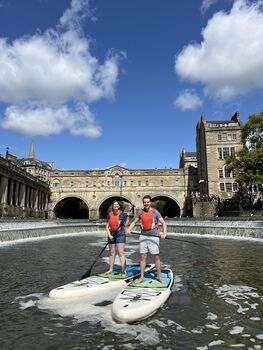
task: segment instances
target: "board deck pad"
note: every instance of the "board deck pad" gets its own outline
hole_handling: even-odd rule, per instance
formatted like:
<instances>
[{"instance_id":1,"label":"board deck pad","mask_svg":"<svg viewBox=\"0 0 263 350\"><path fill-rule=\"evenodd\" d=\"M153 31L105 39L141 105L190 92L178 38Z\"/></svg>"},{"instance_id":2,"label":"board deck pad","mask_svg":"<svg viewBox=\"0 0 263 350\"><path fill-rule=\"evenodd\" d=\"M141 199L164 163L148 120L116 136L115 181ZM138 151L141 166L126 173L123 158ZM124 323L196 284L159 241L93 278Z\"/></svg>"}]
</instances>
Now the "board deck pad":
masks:
<instances>
[{"instance_id":1,"label":"board deck pad","mask_svg":"<svg viewBox=\"0 0 263 350\"><path fill-rule=\"evenodd\" d=\"M154 271L146 274L145 275L144 281L140 283L136 283L136 280L129 284L128 288L131 287L135 287L139 288L143 287L147 288L165 288L169 285L170 281L170 279L171 278L167 277L167 273L162 273L162 277L165 284L163 284L158 280L157 273L158 272Z\"/></svg>"},{"instance_id":2,"label":"board deck pad","mask_svg":"<svg viewBox=\"0 0 263 350\"><path fill-rule=\"evenodd\" d=\"M126 275L121 274L121 268L115 268L112 274L105 274L105 273L93 275L84 279L80 280L74 281L65 285L53 289L49 292L49 296L53 298L61 298L82 296L90 294L96 294L110 288L114 288L118 286L125 286L134 278L138 277L140 274L140 265L136 264L136 265L127 266ZM150 264L146 267L148 270L153 268L154 264Z\"/></svg>"},{"instance_id":3,"label":"board deck pad","mask_svg":"<svg viewBox=\"0 0 263 350\"><path fill-rule=\"evenodd\" d=\"M112 316L115 321L123 323L129 323L145 319L151 316L161 308L170 296L174 279L172 269L166 268L162 270L162 278L165 282L163 285L158 279L158 275L156 269L153 269L145 273L144 281L137 284L135 279L127 285L116 297L113 303L111 311Z\"/></svg>"}]
</instances>

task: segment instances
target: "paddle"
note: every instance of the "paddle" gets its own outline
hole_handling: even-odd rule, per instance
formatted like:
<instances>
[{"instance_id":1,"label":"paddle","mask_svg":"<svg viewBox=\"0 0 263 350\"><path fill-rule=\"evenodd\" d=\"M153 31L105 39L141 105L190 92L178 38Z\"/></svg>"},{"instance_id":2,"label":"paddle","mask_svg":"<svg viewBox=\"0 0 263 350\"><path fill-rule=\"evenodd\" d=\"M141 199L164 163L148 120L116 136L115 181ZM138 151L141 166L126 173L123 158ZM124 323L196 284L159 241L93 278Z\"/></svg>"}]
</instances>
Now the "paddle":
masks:
<instances>
[{"instance_id":1,"label":"paddle","mask_svg":"<svg viewBox=\"0 0 263 350\"><path fill-rule=\"evenodd\" d=\"M195 242L190 241L186 240L178 239L173 237L169 237L167 235L165 239L177 241L187 243L196 245L204 249L207 249L208 251L208 248L202 245ZM140 235L140 233L135 231L131 231L132 234Z\"/></svg>"},{"instance_id":2,"label":"paddle","mask_svg":"<svg viewBox=\"0 0 263 350\"><path fill-rule=\"evenodd\" d=\"M101 251L92 264L88 270L80 279L81 280L85 278L90 277L92 269L95 264L102 254L108 245L109 243L108 241Z\"/></svg>"}]
</instances>

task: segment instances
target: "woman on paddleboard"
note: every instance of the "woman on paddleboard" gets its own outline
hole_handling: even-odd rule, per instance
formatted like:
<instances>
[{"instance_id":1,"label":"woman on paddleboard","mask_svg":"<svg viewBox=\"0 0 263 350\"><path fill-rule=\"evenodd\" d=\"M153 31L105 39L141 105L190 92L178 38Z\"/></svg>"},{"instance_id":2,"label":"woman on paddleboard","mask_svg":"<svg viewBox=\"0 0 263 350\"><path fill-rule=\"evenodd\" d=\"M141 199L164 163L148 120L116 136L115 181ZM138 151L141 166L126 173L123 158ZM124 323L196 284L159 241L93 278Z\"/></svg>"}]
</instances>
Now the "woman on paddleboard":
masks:
<instances>
[{"instance_id":1,"label":"woman on paddleboard","mask_svg":"<svg viewBox=\"0 0 263 350\"><path fill-rule=\"evenodd\" d=\"M126 273L126 265L125 248L126 236L125 227L129 221L129 217L127 214L120 210L120 206L119 202L115 200L112 204L112 209L107 215L106 222L106 228L108 237L109 247L109 270L105 273L110 275L113 271L116 253L118 254L120 261L122 270L121 272L124 276Z\"/></svg>"},{"instance_id":2,"label":"woman on paddleboard","mask_svg":"<svg viewBox=\"0 0 263 350\"><path fill-rule=\"evenodd\" d=\"M167 233L167 226L159 211L151 207L151 198L148 194L143 197L143 209L140 210L135 218L127 230L127 234L130 234L132 230L135 226L137 222L141 222L140 247L140 257L141 275L137 282L138 283L143 282L144 278L144 274L145 268L147 261L147 256L148 252L152 255L156 268L158 276L159 281L164 284L161 273L161 265L159 251L159 237L165 240ZM161 223L163 231L161 234L159 231L158 223Z\"/></svg>"}]
</instances>

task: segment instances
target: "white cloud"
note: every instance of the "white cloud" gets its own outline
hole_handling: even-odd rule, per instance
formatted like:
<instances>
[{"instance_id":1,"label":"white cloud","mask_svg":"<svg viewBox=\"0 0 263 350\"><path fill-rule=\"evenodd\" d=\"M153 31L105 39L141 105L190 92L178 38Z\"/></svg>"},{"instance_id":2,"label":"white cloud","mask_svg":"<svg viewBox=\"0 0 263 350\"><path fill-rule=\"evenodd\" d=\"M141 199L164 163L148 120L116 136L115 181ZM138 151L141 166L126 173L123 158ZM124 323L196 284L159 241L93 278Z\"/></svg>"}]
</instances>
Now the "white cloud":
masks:
<instances>
[{"instance_id":1,"label":"white cloud","mask_svg":"<svg viewBox=\"0 0 263 350\"><path fill-rule=\"evenodd\" d=\"M66 128L74 135L84 135L88 137L95 137L101 135L101 130L93 119L92 123L86 114L71 114L72 109L78 109L80 104L88 110L91 103L104 98L113 98L118 79L119 69L118 64L122 53L109 53L103 63L90 53L90 40L84 36L81 30L81 24L85 17L90 14L87 0L72 0L70 8L65 11L56 29L48 29L42 35L38 33L30 37L22 37L15 40L11 43L6 39L0 37L0 102L4 102L10 105L6 111L5 116L1 123L3 127L24 133L39 134L45 135L60 132ZM50 121L49 125L44 127L41 133L41 120L46 118ZM14 126L19 123L22 119L25 126ZM22 113L20 118L18 111ZM69 121L65 122L66 117ZM44 113L45 117L40 114Z\"/></svg>"},{"instance_id":2,"label":"white cloud","mask_svg":"<svg viewBox=\"0 0 263 350\"><path fill-rule=\"evenodd\" d=\"M184 111L187 110L196 110L197 108L202 106L202 101L198 95L193 91L187 90L186 90L180 94L175 100L174 102L175 106L179 108Z\"/></svg>"},{"instance_id":3,"label":"white cloud","mask_svg":"<svg viewBox=\"0 0 263 350\"><path fill-rule=\"evenodd\" d=\"M79 104L75 110L70 109L68 106L53 107L41 106L37 105L31 106L25 106L21 107L17 106L11 106L6 109L6 118L4 119L2 124L3 128L10 129L20 133L32 136L33 135L39 135L44 136L52 134L58 134L64 130L69 130L74 135L81 135L93 138L101 135L101 128L96 123L93 116L86 105Z\"/></svg>"},{"instance_id":4,"label":"white cloud","mask_svg":"<svg viewBox=\"0 0 263 350\"><path fill-rule=\"evenodd\" d=\"M201 11L202 13L206 12L209 8L217 2L217 0L203 0L201 6Z\"/></svg>"},{"instance_id":5,"label":"white cloud","mask_svg":"<svg viewBox=\"0 0 263 350\"><path fill-rule=\"evenodd\" d=\"M245 93L255 89L263 89L263 81L262 77L263 71L263 18L262 7L263 1L257 1L250 3L244 0L238 0L234 4L230 12L228 13L221 11L215 14L209 21L206 27L202 30L203 40L200 44L190 44L183 49L176 58L175 67L175 71L181 78L194 83L203 83L205 94L224 100L229 99L237 95Z\"/></svg>"}]
</instances>

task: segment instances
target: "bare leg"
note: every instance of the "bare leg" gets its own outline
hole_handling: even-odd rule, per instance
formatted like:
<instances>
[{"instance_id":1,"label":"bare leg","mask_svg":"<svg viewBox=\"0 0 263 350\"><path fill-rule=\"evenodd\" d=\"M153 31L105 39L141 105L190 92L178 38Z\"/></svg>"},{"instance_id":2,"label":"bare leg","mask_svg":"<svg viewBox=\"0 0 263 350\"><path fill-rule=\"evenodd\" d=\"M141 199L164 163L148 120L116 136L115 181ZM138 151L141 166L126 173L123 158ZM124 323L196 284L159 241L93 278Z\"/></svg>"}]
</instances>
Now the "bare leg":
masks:
<instances>
[{"instance_id":1,"label":"bare leg","mask_svg":"<svg viewBox=\"0 0 263 350\"><path fill-rule=\"evenodd\" d=\"M156 268L159 281L163 284L165 284L165 283L162 278L161 271L161 265L160 258L159 254L154 254L156 255L152 255L154 263L155 263Z\"/></svg>"},{"instance_id":2,"label":"bare leg","mask_svg":"<svg viewBox=\"0 0 263 350\"><path fill-rule=\"evenodd\" d=\"M117 249L119 257L121 264L122 270L122 274L126 274L126 264L125 247L125 243L118 243L117 245Z\"/></svg>"},{"instance_id":3,"label":"bare leg","mask_svg":"<svg viewBox=\"0 0 263 350\"><path fill-rule=\"evenodd\" d=\"M140 277L137 281L136 279L136 283L140 283L143 282L144 278L144 274L147 261L147 254L141 254L140 259L140 264L141 272Z\"/></svg>"},{"instance_id":4,"label":"bare leg","mask_svg":"<svg viewBox=\"0 0 263 350\"><path fill-rule=\"evenodd\" d=\"M109 244L109 270L104 274L108 274L112 273L114 265L116 253L116 248L115 244Z\"/></svg>"}]
</instances>

